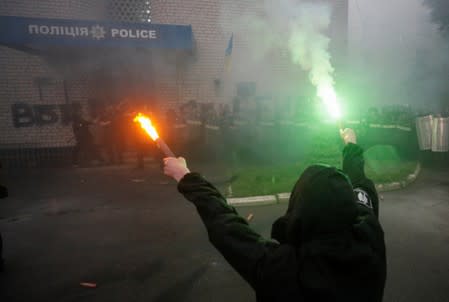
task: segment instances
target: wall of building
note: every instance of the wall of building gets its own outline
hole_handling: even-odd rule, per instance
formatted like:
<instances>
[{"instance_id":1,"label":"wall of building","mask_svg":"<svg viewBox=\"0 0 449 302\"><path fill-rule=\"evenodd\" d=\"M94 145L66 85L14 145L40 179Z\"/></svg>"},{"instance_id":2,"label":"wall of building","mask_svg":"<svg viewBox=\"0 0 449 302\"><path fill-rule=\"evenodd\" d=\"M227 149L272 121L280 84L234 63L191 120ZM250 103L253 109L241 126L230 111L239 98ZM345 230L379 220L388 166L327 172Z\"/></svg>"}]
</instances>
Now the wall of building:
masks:
<instances>
[{"instance_id":1,"label":"wall of building","mask_svg":"<svg viewBox=\"0 0 449 302\"><path fill-rule=\"evenodd\" d=\"M263 1L232 1L226 2L215 0L175 1L177 0L159 1L152 1L152 22L166 24L184 24L192 26L196 46L192 62L186 64L180 70L177 78L160 79L169 90L177 89L179 101L193 99L203 102L229 102L236 93L235 86L237 82L252 81L257 82L258 92L262 94L272 92L279 74L291 70L287 68L288 64L288 59L285 52L270 53L264 54L264 58L260 57L255 60L252 47L251 31L245 22L248 15L259 15L263 17L265 7ZM233 47L230 69L225 68L225 52L231 35L233 35Z\"/></svg>"},{"instance_id":2,"label":"wall of building","mask_svg":"<svg viewBox=\"0 0 449 302\"><path fill-rule=\"evenodd\" d=\"M185 1L173 0L151 0L151 19L152 23L192 25L195 42L195 49L193 54L151 51L123 56L135 60L129 64L121 57L122 63L125 67L139 66L132 75L141 79L141 85L135 88L135 95L155 99L166 108L176 106L183 102L194 99L201 102L230 103L236 94L236 84L242 82L256 82L256 95L299 95L305 91L308 84L307 75L297 66L292 66L288 51L280 48L272 47L269 32L270 28L258 28L258 22L267 18L267 12L277 9L278 1L247 0L243 1L195 0ZM99 87L93 80L92 69L75 73L66 65L66 74L44 57L0 46L0 65L3 71L0 76L0 148L21 146L50 147L73 145L71 125L64 123L59 105L69 102L85 102L90 97L96 97L99 92L89 87ZM111 3L120 1L102 0L98 1L78 0L42 0L38 1L18 0L0 0L0 15L32 17L79 19L107 19L131 21L135 19L124 19L117 14L111 14ZM16 103L27 104L31 110L42 110L41 105L58 105L55 109L58 119L55 123L34 123L21 127L14 124L12 108ZM345 44L346 13L347 0L333 0L336 6L335 15L338 22L331 26L331 36L344 38L333 43L337 49ZM230 68L225 69L225 51L233 34L233 47ZM256 29L259 35L255 43L254 33ZM64 81L65 77L68 101L64 89ZM263 30L267 30L267 40L263 36ZM116 67L112 72L121 73L120 69ZM141 4L143 0L133 0Z\"/></svg>"},{"instance_id":3,"label":"wall of building","mask_svg":"<svg viewBox=\"0 0 449 302\"><path fill-rule=\"evenodd\" d=\"M203 102L229 102L236 93L236 84L240 82L256 82L257 94L262 95L296 95L305 94L308 84L307 75L291 63L288 50L274 47L270 44L273 34L269 25L272 20L271 12L278 9L279 1L258 1L254 0L242 1L196 0L187 1L166 0L152 0L152 22L166 24L181 24L192 25L196 46L193 63L188 63L179 69L176 77L159 78L160 86L166 87L167 91L177 91L177 95L167 94L166 99L172 102L193 99ZM343 65L347 40L347 0L331 0L333 7L333 15L329 33L332 38L331 47L336 64ZM233 33L234 41L230 70L224 69L225 52L229 39ZM267 33L267 41L260 37L265 29ZM253 36L256 32L258 37Z\"/></svg>"},{"instance_id":4,"label":"wall of building","mask_svg":"<svg viewBox=\"0 0 449 302\"><path fill-rule=\"evenodd\" d=\"M59 105L66 103L63 81L65 77L61 71L50 64L47 57L16 50L8 47L0 46L0 103L0 148L15 148L56 147L74 145L73 136L70 124L63 121L64 117ZM0 0L0 15L9 16L74 19L103 19L105 15L105 5L102 1L74 0L41 0L37 1L19 0ZM70 102L80 102L85 103L89 95L87 77L84 73L70 77L66 83L66 89ZM38 121L38 113L49 109L57 115L57 120L53 117L43 114L44 119L50 117L49 121ZM14 111L18 113L22 112L22 117L14 123ZM32 120L28 111L36 118Z\"/></svg>"},{"instance_id":5,"label":"wall of building","mask_svg":"<svg viewBox=\"0 0 449 302\"><path fill-rule=\"evenodd\" d=\"M96 1L84 0L41 0L37 1L23 0L0 0L0 14L6 16L15 16L43 18L58 18L65 19L63 18L80 19L94 19L103 18L106 16L105 7L106 3L101 0Z\"/></svg>"}]
</instances>

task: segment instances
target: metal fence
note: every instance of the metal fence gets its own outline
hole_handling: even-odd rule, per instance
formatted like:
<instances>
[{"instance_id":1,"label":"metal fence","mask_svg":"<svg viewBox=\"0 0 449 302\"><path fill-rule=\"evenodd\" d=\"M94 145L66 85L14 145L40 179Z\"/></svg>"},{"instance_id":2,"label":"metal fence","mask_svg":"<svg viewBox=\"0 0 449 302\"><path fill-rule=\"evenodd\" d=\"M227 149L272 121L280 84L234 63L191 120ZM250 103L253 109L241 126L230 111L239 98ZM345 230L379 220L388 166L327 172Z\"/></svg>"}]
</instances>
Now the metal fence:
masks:
<instances>
[{"instance_id":1,"label":"metal fence","mask_svg":"<svg viewBox=\"0 0 449 302\"><path fill-rule=\"evenodd\" d=\"M73 147L42 148L29 145L16 145L15 147L7 146L9 147L0 146L0 161L3 167L21 168L26 167L52 167L65 166L71 163Z\"/></svg>"}]
</instances>

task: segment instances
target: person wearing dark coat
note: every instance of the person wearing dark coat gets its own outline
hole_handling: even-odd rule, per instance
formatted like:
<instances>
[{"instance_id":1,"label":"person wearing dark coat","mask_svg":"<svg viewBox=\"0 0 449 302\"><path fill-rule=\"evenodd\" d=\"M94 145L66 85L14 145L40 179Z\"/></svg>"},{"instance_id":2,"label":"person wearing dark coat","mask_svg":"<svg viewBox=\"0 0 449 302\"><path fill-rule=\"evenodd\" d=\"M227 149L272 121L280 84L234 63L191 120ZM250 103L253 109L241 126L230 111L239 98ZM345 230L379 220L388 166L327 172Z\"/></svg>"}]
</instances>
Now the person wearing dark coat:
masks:
<instances>
[{"instance_id":1,"label":"person wearing dark coat","mask_svg":"<svg viewBox=\"0 0 449 302\"><path fill-rule=\"evenodd\" d=\"M87 120L82 116L81 109L78 107L73 111L72 122L72 128L75 140L75 144L72 155L72 160L74 165L78 165L80 161L80 155L82 155L82 159L89 164L91 159L95 159L102 163L105 162L104 161L97 147L94 143L94 139L91 132L89 128L93 123L93 122Z\"/></svg>"},{"instance_id":2,"label":"person wearing dark coat","mask_svg":"<svg viewBox=\"0 0 449 302\"><path fill-rule=\"evenodd\" d=\"M3 248L3 240L0 232L0 271L1 273L4 269ZM2 185L0 185L0 198L4 198L8 197L8 191L6 187Z\"/></svg>"},{"instance_id":3,"label":"person wearing dark coat","mask_svg":"<svg viewBox=\"0 0 449 302\"><path fill-rule=\"evenodd\" d=\"M178 191L194 204L208 232L209 240L228 262L249 284L255 290L257 301L288 301L377 302L382 301L386 277L386 254L383 231L378 219L379 211L378 196L373 182L367 178L364 172L363 149L356 144L356 134L350 129L346 129L340 133L346 145L343 151L343 171L324 165L313 165L305 170L293 188L286 214L275 221L272 228L272 239L266 239L250 228L248 223L226 200L214 186L197 173L190 172L183 158L164 158L164 173L178 181Z\"/></svg>"}]
</instances>

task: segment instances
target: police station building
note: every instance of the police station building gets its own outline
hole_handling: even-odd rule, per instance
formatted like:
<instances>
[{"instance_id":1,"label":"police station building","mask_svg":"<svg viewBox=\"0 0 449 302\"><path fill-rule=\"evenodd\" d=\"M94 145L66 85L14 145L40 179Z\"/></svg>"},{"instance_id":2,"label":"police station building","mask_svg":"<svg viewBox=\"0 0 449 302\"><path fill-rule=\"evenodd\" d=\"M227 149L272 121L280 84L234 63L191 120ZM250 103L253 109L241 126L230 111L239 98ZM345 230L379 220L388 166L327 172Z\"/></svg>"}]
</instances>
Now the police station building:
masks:
<instances>
[{"instance_id":1,"label":"police station building","mask_svg":"<svg viewBox=\"0 0 449 302\"><path fill-rule=\"evenodd\" d=\"M132 99L166 108L175 107L184 102L191 100L221 104L230 103L238 93L238 87L250 82L254 88L252 93L273 95L296 85L286 85L287 78L301 86L301 81L306 82L307 76L298 68L293 68L287 50L262 51L262 46L255 48L253 42L254 24L268 18L270 12L278 9L278 1L240 0L221 1L217 0L41 0L0 0L0 159L4 165L18 161L33 165L39 153L39 160L55 161L74 145L71 117L72 104L80 104L88 118L88 105L97 101L114 103L124 99ZM346 41L348 4L347 0L328 0L333 6L332 22L330 27L331 47L344 52ZM270 32L269 22L262 22L258 33ZM226 60L231 60L231 67L226 67Z\"/></svg>"}]
</instances>

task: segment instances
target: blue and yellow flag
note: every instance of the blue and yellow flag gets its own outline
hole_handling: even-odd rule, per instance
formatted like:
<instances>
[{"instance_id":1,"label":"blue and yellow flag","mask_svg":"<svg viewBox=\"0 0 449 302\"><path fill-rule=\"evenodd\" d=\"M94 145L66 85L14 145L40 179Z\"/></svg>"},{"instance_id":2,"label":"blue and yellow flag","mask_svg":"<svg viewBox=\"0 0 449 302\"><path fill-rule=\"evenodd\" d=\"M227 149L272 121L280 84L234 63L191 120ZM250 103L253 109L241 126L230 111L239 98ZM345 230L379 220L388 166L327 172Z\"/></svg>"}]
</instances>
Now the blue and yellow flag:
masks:
<instances>
[{"instance_id":1,"label":"blue and yellow flag","mask_svg":"<svg viewBox=\"0 0 449 302\"><path fill-rule=\"evenodd\" d=\"M233 34L232 34L229 40L228 45L225 51L225 59L224 66L226 71L229 71L231 68L231 59L233 47Z\"/></svg>"}]
</instances>

